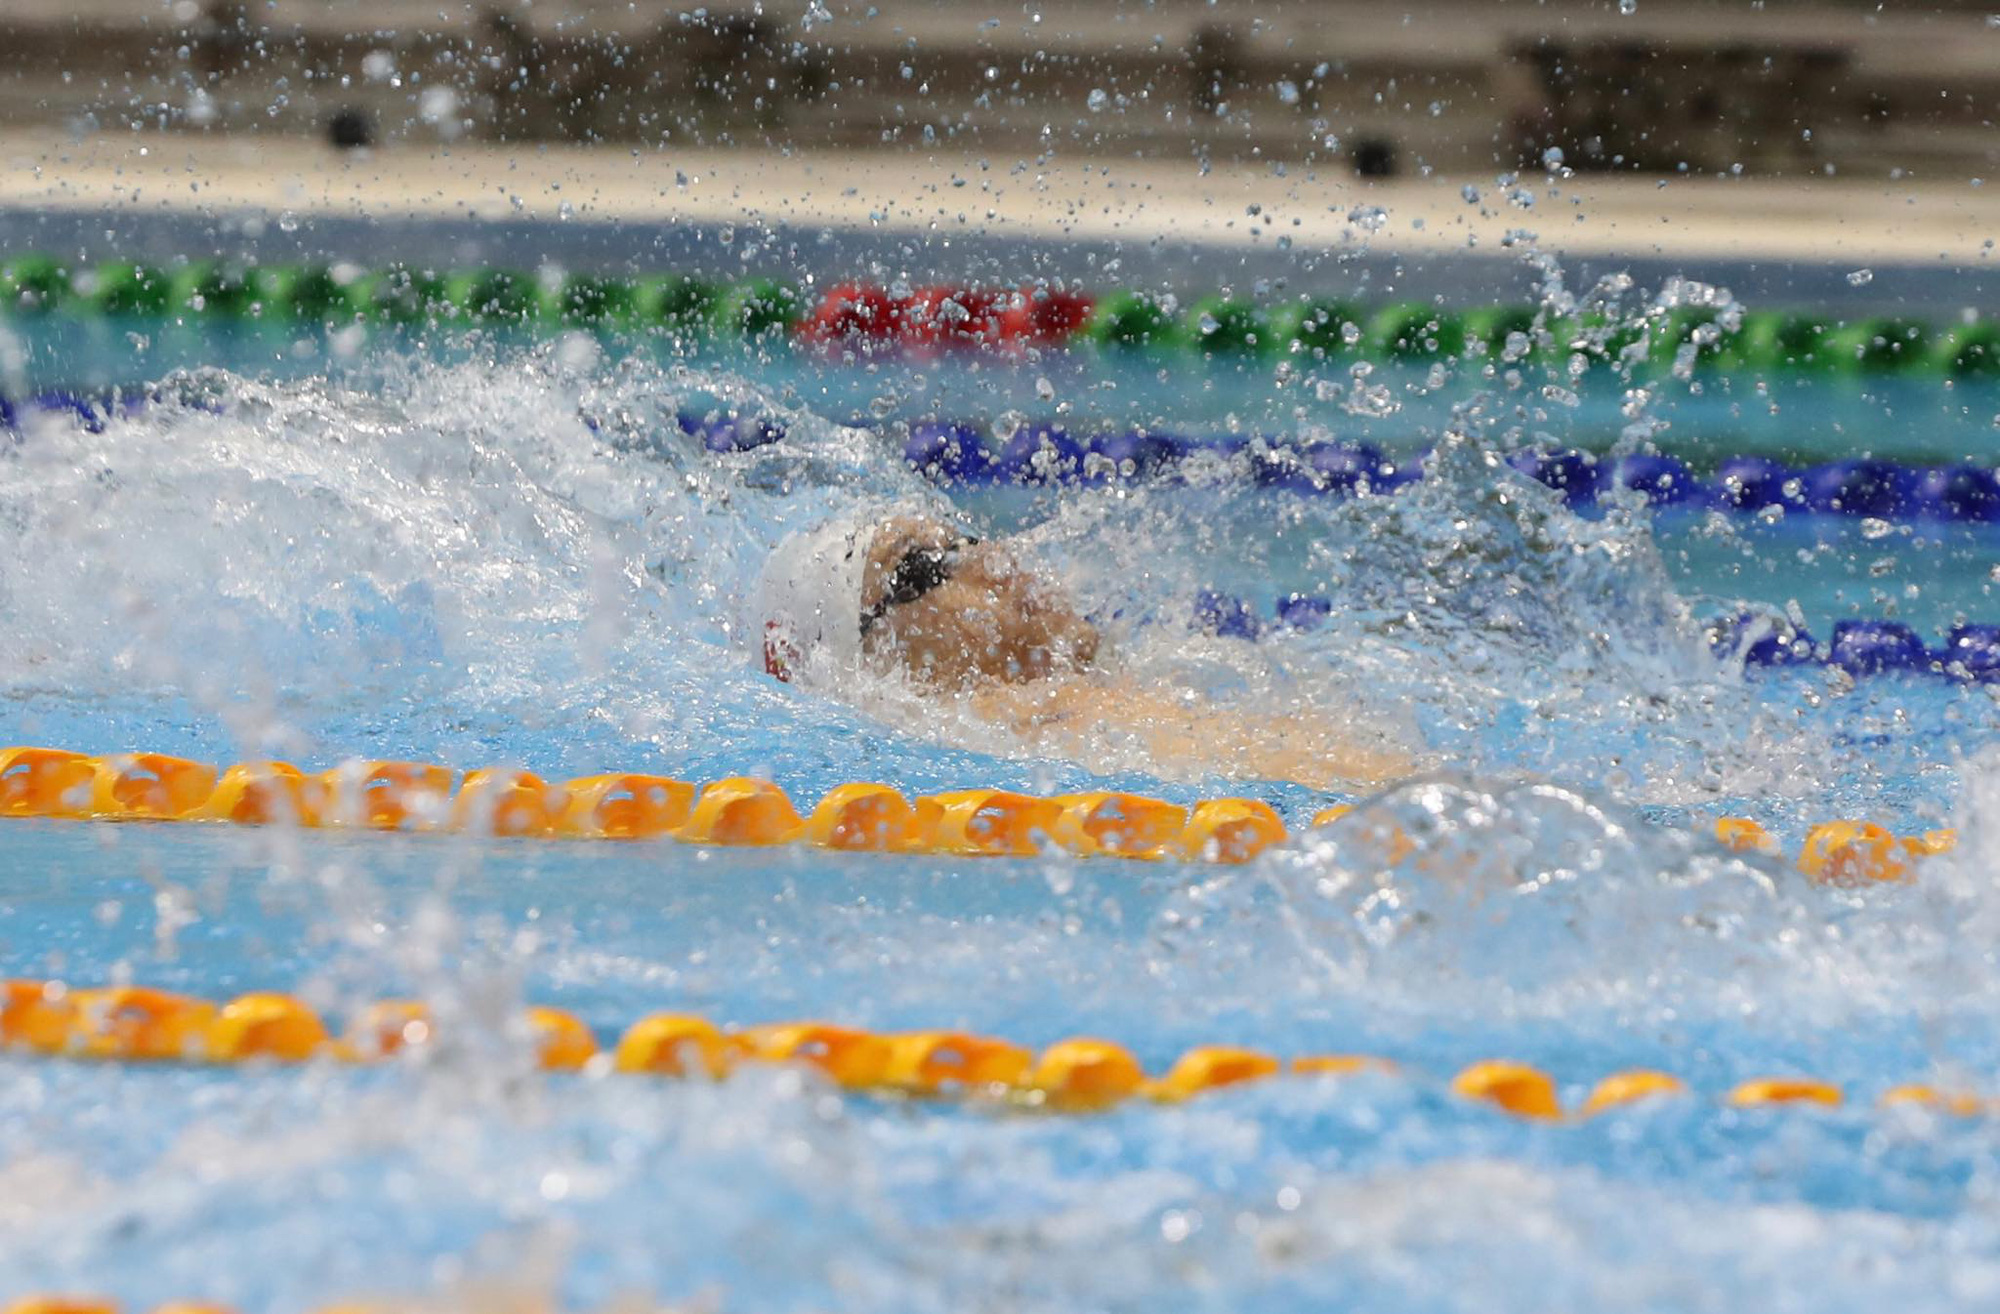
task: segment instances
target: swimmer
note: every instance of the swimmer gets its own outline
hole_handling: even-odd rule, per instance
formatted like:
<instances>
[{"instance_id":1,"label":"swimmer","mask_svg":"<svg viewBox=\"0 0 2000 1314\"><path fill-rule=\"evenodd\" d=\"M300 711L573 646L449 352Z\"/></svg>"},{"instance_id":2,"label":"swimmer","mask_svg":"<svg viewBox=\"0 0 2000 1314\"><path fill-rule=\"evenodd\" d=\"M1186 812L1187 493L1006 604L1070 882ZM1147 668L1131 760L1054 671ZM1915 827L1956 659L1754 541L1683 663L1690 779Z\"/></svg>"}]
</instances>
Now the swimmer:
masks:
<instances>
[{"instance_id":1,"label":"swimmer","mask_svg":"<svg viewBox=\"0 0 2000 1314\"><path fill-rule=\"evenodd\" d=\"M953 699L1038 750L1080 760L1099 760L1109 745L1132 745L1158 766L1254 779L1286 780L1322 789L1381 784L1410 774L1409 757L1376 737L1300 708L1267 717L1247 716L1190 692L1148 686L1115 671L1100 633L1059 586L1025 567L1008 543L982 540L937 519L919 515L888 515L838 523L786 538L772 554L760 581L754 613L765 670L780 680L822 684L846 670L900 675L919 694Z\"/></svg>"}]
</instances>

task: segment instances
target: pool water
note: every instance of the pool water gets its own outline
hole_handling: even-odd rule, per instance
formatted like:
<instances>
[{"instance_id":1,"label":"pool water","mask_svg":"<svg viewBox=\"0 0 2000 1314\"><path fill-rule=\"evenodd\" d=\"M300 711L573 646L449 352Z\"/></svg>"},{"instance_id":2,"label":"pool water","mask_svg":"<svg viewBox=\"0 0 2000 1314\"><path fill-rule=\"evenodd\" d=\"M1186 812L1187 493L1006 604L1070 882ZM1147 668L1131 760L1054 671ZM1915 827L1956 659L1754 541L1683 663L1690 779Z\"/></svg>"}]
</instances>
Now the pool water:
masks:
<instances>
[{"instance_id":1,"label":"pool water","mask_svg":"<svg viewBox=\"0 0 2000 1314\"><path fill-rule=\"evenodd\" d=\"M2000 1286L1994 1122L1874 1104L1900 1082L1994 1090L1992 832L2000 807L1990 686L1809 668L1748 671L1711 651L1702 621L1751 602L1822 627L1845 616L1900 617L1933 637L1958 620L1996 620L1994 526L1651 510L1632 498L1580 515L1503 460L1537 440L1608 449L1646 434L1695 461L1748 450L1810 460L1865 451L1915 461L1984 457L2000 401L1973 385L1712 378L1663 383L1647 399L1600 379L1572 403L1544 379L1372 375L1367 404L1254 369L1088 356L827 367L786 355L693 356L596 339L351 340L47 320L14 325L15 391L149 384L147 404L100 427L37 413L0 467L0 509L16 545L0 562L0 740L328 765L350 756L525 766L552 779L617 768L697 779L764 774L804 801L847 779L901 787L1124 788L1181 801L1239 793L1273 802L1297 830L1325 803L1359 800L1357 814L1242 868L821 854L16 821L0 832L0 973L90 983L125 978L214 997L293 989L334 1018L388 995L433 1000L445 1041L408 1063L257 1071L0 1059L0 1271L6 1285L293 1312L345 1299L509 1290L584 1309L627 1295L717 1309L1511 1309L1968 1308ZM1276 719L1302 708L1393 729L1419 748L1423 777L1373 798L1196 773L1108 742L1086 762L1043 758L958 709L861 677L819 693L771 682L744 644L741 598L783 531L867 502L951 502L984 529L1026 528L1029 553L1104 620L1128 670ZM745 1024L810 1016L877 1029L963 1027L1035 1046L1083 1033L1120 1040L1154 1072L1197 1043L1384 1056L1397 1071L1263 1082L1181 1104L1070 1118L845 1095L798 1071L747 1068L721 1083L538 1074L513 1018L523 1001L573 1008L604 1038L659 1009ZM900 463L899 423L1018 419L1365 438L1400 456L1431 450L1425 481L1391 498L1303 497L1229 476L1159 484L942 491ZM1908 884L1842 891L1703 837L1718 813L1758 817L1792 850L1812 822L1865 816L1905 833L1955 823L1962 842ZM1489 1056L1544 1065L1572 1102L1613 1069L1661 1067L1694 1091L1579 1123L1535 1124L1451 1095L1451 1073ZM1193 631L1193 599L1209 587L1267 601L1297 590L1337 599L1329 625L1248 642ZM782 421L785 439L746 453L704 452L674 417L722 404ZM1789 1073L1844 1085L1841 1109L1732 1109L1720 1097L1738 1080ZM1390 862L1375 839L1393 823L1419 851Z\"/></svg>"}]
</instances>

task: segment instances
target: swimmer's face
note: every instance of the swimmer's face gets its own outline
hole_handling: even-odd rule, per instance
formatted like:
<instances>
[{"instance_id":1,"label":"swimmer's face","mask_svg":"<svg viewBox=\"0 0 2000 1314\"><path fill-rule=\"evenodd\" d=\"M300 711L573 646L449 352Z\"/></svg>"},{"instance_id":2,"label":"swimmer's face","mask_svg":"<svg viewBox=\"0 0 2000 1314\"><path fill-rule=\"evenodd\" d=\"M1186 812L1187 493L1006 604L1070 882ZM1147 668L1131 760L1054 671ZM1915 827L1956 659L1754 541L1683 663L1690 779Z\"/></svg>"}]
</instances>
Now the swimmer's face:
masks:
<instances>
[{"instance_id":1,"label":"swimmer's face","mask_svg":"<svg viewBox=\"0 0 2000 1314\"><path fill-rule=\"evenodd\" d=\"M1096 657L1099 637L1058 588L1023 568L1002 543L969 543L953 528L928 519L900 518L885 523L875 534L864 575L864 607L880 609L864 640L868 651L897 659L914 678L955 688L990 681L1023 682L1088 667ZM923 586L919 595L881 607L884 600L914 582Z\"/></svg>"}]
</instances>

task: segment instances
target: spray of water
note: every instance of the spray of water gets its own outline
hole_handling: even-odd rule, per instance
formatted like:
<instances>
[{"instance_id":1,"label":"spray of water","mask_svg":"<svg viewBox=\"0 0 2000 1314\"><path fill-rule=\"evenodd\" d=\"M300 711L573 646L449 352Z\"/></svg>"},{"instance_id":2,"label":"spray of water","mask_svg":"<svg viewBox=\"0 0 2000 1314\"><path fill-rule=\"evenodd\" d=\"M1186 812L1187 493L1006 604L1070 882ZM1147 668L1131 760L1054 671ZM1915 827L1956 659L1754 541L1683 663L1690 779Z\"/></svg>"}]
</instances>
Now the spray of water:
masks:
<instances>
[{"instance_id":1,"label":"spray of water","mask_svg":"<svg viewBox=\"0 0 2000 1314\"><path fill-rule=\"evenodd\" d=\"M879 1027L962 1025L1039 1043L1082 1029L1124 1038L1155 1068L1197 1041L1384 1052L1421 1076L1498 1049L1583 1078L1629 1062L1670 1067L1711 1090L1771 1064L1866 1081L1990 1070L1992 767L1968 769L1959 856L1936 861L1919 890L1816 891L1779 864L1721 853L1686 823L1743 806L1780 825L1868 807L1941 818L1956 789L1947 746L1991 728L1979 693L1752 679L1713 654L1637 500L1583 518L1505 465L1567 388L1504 362L1436 435L1425 482L1396 499L1281 499L1223 459L1176 487L1112 487L964 506L981 529L1027 526L1021 551L1104 619L1124 672L1255 715L1340 717L1406 744L1424 772L1294 848L1232 873L758 858L679 851L538 853L460 842L120 837L94 858L81 839L36 831L23 867L75 870L73 898L99 921L50 972L162 975L218 994L242 985L241 924L268 940L275 985L302 979L330 1011L394 990L430 998L449 1041L390 1071L290 1078L17 1065L0 1122L1 1199L40 1198L42 1211L0 1213L0 1260L32 1284L87 1270L260 1307L303 1306L335 1291L509 1277L582 1304L630 1290L787 1308L1269 1307L1469 1308L1473 1279L1641 1308L1685 1308L1677 1274L1625 1268L1640 1212L1714 1261L1739 1296L1772 1290L1774 1265L1820 1263L1892 1231L1926 1273L1979 1287L1992 1240L1979 1220L1924 1225L1989 1180L1980 1144L1832 1120L1762 1143L1703 1104L1567 1143L1463 1109L1421 1079L1285 1084L1182 1109L1075 1123L859 1108L796 1073L746 1072L723 1086L656 1087L597 1076L554 1086L530 1071L515 1005L553 992L605 1030L664 1003L744 1022L824 1011ZM923 789L984 780L1052 791L1098 778L1175 794L1253 789L1303 813L1326 795L1191 770L1111 740L1062 756L880 676L804 692L766 679L742 633L741 601L770 547L787 530L884 500L950 508L867 432L833 424L735 374L607 356L579 339L450 365L389 358L367 371L278 383L204 371L165 379L157 403L98 432L40 418L0 465L0 517L21 547L0 563L0 688L19 738L324 761L339 753L524 763L554 775L622 765L701 778L761 769L804 794L856 775ZM1335 597L1328 625L1251 644L1189 633L1193 592L1253 583ZM783 419L785 442L732 457L701 453L672 419L693 398ZM1619 284L1572 298L1551 269L1550 307L1645 326L1680 304L1733 313L1726 294L1682 284L1650 300ZM68 918L7 905L9 935L23 941ZM128 907L127 870L154 881L150 907ZM1633 351L1615 334L1579 344L1576 357ZM1624 444L1658 433L1637 397ZM1855 1290L1906 1298L1901 1276Z\"/></svg>"}]
</instances>

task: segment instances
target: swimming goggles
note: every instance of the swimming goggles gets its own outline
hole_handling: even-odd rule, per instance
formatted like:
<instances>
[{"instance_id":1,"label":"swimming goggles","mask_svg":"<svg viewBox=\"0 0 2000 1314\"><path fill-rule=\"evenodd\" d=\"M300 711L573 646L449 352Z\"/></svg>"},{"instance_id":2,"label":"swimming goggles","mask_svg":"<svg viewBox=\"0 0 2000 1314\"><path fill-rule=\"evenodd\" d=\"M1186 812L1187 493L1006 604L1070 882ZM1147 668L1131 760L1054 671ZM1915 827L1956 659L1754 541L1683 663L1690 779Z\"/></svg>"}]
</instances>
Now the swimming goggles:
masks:
<instances>
[{"instance_id":1,"label":"swimming goggles","mask_svg":"<svg viewBox=\"0 0 2000 1314\"><path fill-rule=\"evenodd\" d=\"M937 588L949 579L963 549L978 544L979 538L966 536L943 548L913 547L904 551L893 570L887 591L881 599L863 611L860 618L860 633L865 637L892 607L911 603Z\"/></svg>"}]
</instances>

